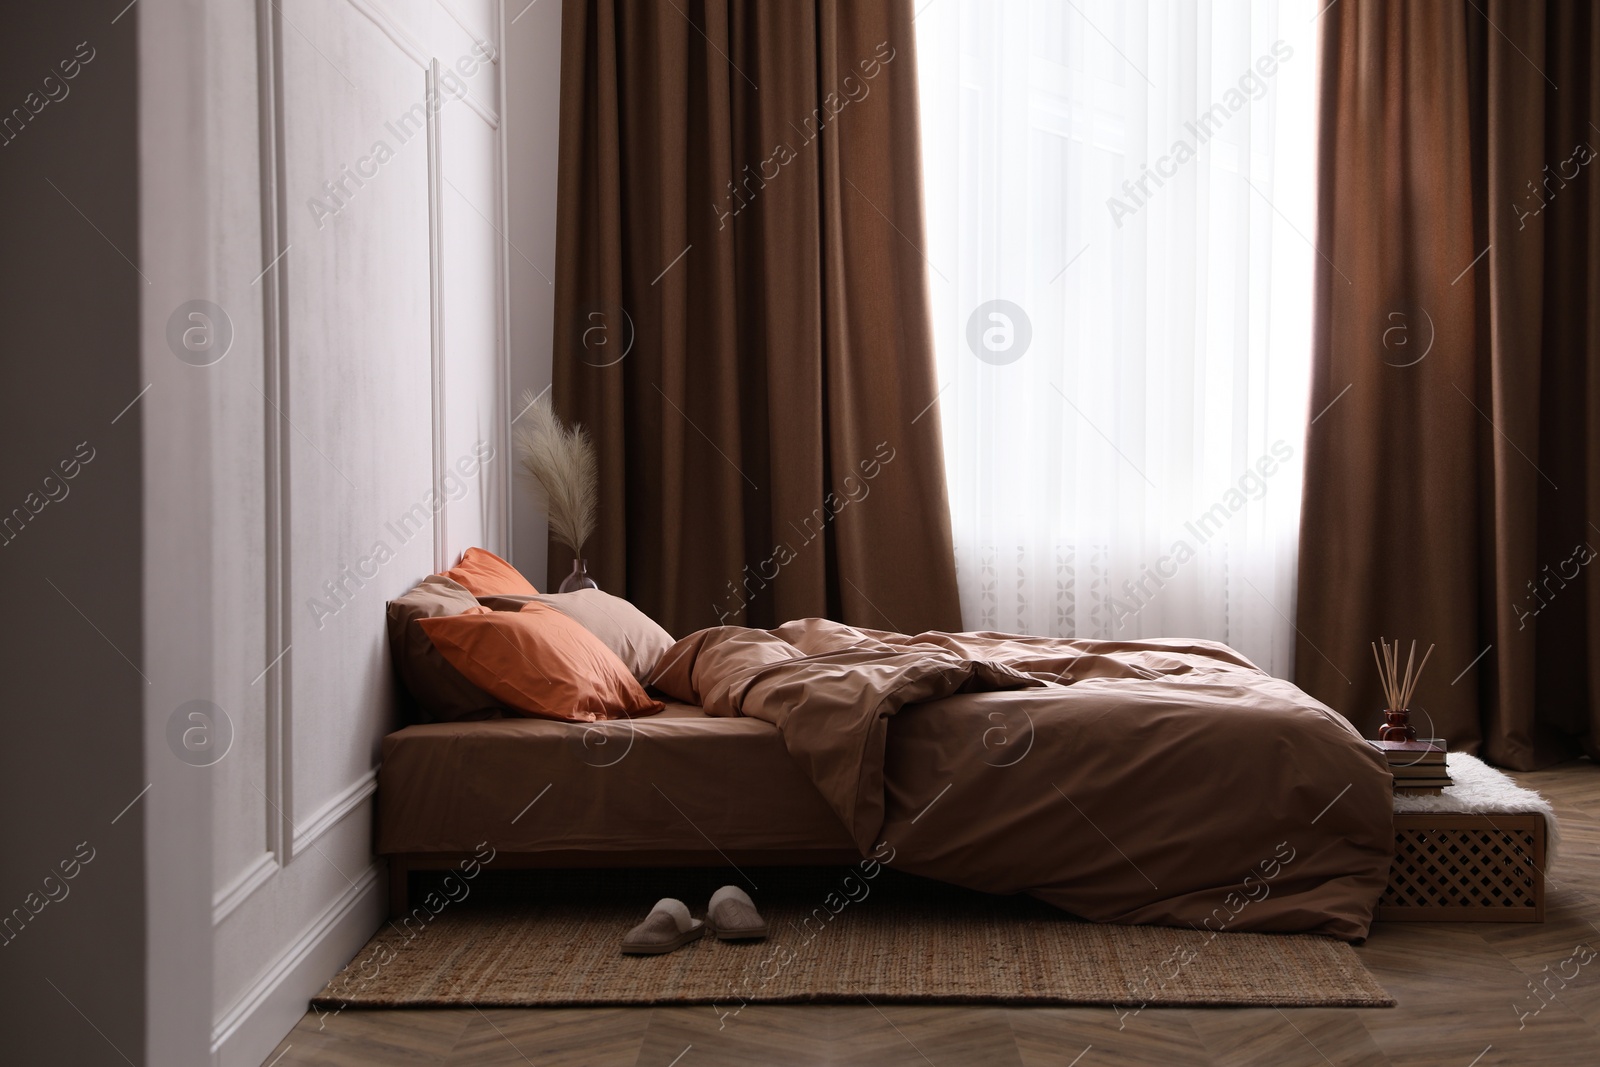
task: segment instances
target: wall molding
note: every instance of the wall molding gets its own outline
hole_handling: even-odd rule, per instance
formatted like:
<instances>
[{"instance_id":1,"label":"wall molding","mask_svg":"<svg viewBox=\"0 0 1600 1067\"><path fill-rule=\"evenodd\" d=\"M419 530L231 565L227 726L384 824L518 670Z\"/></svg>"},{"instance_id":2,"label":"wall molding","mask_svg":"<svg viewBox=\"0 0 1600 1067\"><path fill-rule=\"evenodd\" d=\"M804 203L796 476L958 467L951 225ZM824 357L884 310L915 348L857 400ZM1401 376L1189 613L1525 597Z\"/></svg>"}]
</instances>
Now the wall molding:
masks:
<instances>
[{"instance_id":1,"label":"wall molding","mask_svg":"<svg viewBox=\"0 0 1600 1067\"><path fill-rule=\"evenodd\" d=\"M490 60L498 65L500 56L499 50L494 43L484 38L466 20L458 8L448 0L436 0L436 2L476 44L479 48L490 56ZM503 0L497 0L497 22L499 10L503 5ZM503 31L500 38L503 39Z\"/></svg>"},{"instance_id":2,"label":"wall molding","mask_svg":"<svg viewBox=\"0 0 1600 1067\"><path fill-rule=\"evenodd\" d=\"M400 52L410 59L421 69L430 70L434 61L428 52L400 22L375 0L346 0L350 5L375 25ZM463 83L462 92L447 94L466 105L494 130L500 127L500 119L497 110L486 106L475 98ZM463 29L477 43L487 47L491 54L491 62L498 68L499 50L488 42L482 41L457 17Z\"/></svg>"},{"instance_id":3,"label":"wall molding","mask_svg":"<svg viewBox=\"0 0 1600 1067\"><path fill-rule=\"evenodd\" d=\"M428 64L428 52L392 14L375 0L348 0L349 4L379 28L399 50L420 66L426 68Z\"/></svg>"},{"instance_id":4,"label":"wall molding","mask_svg":"<svg viewBox=\"0 0 1600 1067\"><path fill-rule=\"evenodd\" d=\"M500 328L499 345L500 397L495 428L501 479L501 526L498 552L506 561L513 558L514 457L512 448L510 407L514 401L511 392L511 331L509 169L506 126L502 124L496 131L497 229L500 237L498 262L499 276L497 295ZM496 34L502 45L506 39L505 0L495 0ZM497 94L503 110L508 100L506 66L503 62L497 65Z\"/></svg>"},{"instance_id":5,"label":"wall molding","mask_svg":"<svg viewBox=\"0 0 1600 1067\"><path fill-rule=\"evenodd\" d=\"M377 786L377 771L375 767L325 803L309 816L305 824L294 832L293 839L293 850L296 855L303 853L315 841L360 807L375 793Z\"/></svg>"},{"instance_id":6,"label":"wall molding","mask_svg":"<svg viewBox=\"0 0 1600 1067\"><path fill-rule=\"evenodd\" d=\"M266 851L257 856L236 878L214 894L212 921L214 926L219 924L245 901L254 891L273 877L282 868L274 851Z\"/></svg>"},{"instance_id":7,"label":"wall molding","mask_svg":"<svg viewBox=\"0 0 1600 1067\"><path fill-rule=\"evenodd\" d=\"M379 884L380 863L369 867L261 971L244 993L218 1017L211 1034L212 1062L224 1064L239 1057L228 1055L237 1040L241 1055L254 1043L269 1048L277 1042L243 1040L246 1030L259 1021L272 1035L285 1035L305 1012L305 1002L363 945L380 922L385 900ZM263 1009L281 1007L288 1022L268 1020Z\"/></svg>"},{"instance_id":8,"label":"wall molding","mask_svg":"<svg viewBox=\"0 0 1600 1067\"><path fill-rule=\"evenodd\" d=\"M289 735L291 714L290 661L285 652L293 638L287 606L291 602L289 513L291 466L289 442L283 434L283 421L287 418L289 313L286 280L290 265L285 255L261 276L263 307L263 417L264 607L266 643L262 662L277 663L264 676L265 758L264 775L266 847L279 867L289 862L292 825L285 809L290 797ZM260 203L263 249L269 258L288 247L287 185L283 147L285 142L281 11L273 0L258 0L258 109L260 156ZM251 884L252 891L265 880Z\"/></svg>"},{"instance_id":9,"label":"wall molding","mask_svg":"<svg viewBox=\"0 0 1600 1067\"><path fill-rule=\"evenodd\" d=\"M445 417L444 326L442 188L441 112L431 108L427 111L429 272L430 276L430 331L432 400L432 469L436 509L434 513L434 570L441 573L451 565L446 558L448 542L448 496L445 491L446 454ZM439 90L440 63L435 58L428 66L426 86L429 99Z\"/></svg>"}]
</instances>

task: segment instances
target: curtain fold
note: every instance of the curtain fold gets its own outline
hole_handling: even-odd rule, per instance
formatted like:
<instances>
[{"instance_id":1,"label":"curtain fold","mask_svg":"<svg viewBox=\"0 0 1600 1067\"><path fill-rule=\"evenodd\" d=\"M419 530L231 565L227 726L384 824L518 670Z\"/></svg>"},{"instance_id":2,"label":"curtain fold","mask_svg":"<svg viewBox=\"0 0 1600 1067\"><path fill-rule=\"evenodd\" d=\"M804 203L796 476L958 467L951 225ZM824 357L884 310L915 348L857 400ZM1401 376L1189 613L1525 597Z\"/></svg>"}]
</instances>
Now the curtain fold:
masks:
<instances>
[{"instance_id":1,"label":"curtain fold","mask_svg":"<svg viewBox=\"0 0 1600 1067\"><path fill-rule=\"evenodd\" d=\"M936 392L924 267L915 56L911 0L856 4L825 0L772 4L748 0L567 0L564 7L553 376L556 409L594 435L600 460L600 523L586 554L600 587L626 596L676 634L718 624L770 625L816 615L892 630L957 629L959 616L937 411L926 411ZM552 543L550 579L559 582L572 556Z\"/></svg>"},{"instance_id":2,"label":"curtain fold","mask_svg":"<svg viewBox=\"0 0 1600 1067\"><path fill-rule=\"evenodd\" d=\"M1589 3L1460 2L1425 4L1353 0L1324 13L1319 127L1318 244L1313 382L1299 576L1297 682L1373 735L1383 705L1368 643L1382 636L1438 644L1412 711L1418 729L1512 767L1528 769L1596 749L1600 712L1600 588L1587 570L1600 536L1600 228L1593 168L1600 87L1592 73L1600 46L1600 26Z\"/></svg>"}]
</instances>

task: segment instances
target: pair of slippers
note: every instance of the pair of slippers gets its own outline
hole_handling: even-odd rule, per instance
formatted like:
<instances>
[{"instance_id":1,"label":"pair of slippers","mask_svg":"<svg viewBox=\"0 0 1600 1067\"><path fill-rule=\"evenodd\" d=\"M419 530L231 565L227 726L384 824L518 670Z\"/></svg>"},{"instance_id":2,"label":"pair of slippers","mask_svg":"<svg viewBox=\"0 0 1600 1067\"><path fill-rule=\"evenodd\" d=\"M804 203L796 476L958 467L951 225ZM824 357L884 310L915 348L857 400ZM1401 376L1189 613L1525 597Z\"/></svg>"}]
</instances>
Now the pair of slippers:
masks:
<instances>
[{"instance_id":1,"label":"pair of slippers","mask_svg":"<svg viewBox=\"0 0 1600 1067\"><path fill-rule=\"evenodd\" d=\"M621 942L621 952L626 955L652 955L668 953L701 938L707 931L722 941L760 940L768 936L768 926L747 894L736 886L724 886L711 896L704 921L693 918L685 904L675 898L664 898L656 903L646 919L627 933Z\"/></svg>"}]
</instances>

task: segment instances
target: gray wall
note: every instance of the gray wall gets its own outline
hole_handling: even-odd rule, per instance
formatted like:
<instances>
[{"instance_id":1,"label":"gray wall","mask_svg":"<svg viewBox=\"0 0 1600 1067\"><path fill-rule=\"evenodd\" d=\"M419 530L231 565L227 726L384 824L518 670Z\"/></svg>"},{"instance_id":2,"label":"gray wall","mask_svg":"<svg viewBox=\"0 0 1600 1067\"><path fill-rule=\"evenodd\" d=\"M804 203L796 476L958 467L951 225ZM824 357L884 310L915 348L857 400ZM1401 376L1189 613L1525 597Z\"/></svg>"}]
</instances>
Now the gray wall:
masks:
<instances>
[{"instance_id":1,"label":"gray wall","mask_svg":"<svg viewBox=\"0 0 1600 1067\"><path fill-rule=\"evenodd\" d=\"M144 1063L144 803L114 819L142 790L141 721L144 693L141 621L141 404L116 417L140 392L139 320L141 292L137 173L135 9L111 24L126 0L109 3L8 5L0 33L0 114L22 108L0 135L0 200L6 211L0 266L0 518L38 507L38 514L0 527L0 584L6 591L0 650L4 739L0 762L0 914L54 897L0 946L0 1017L6 1062L66 1064ZM92 852L70 881L60 878L60 863Z\"/></svg>"}]
</instances>

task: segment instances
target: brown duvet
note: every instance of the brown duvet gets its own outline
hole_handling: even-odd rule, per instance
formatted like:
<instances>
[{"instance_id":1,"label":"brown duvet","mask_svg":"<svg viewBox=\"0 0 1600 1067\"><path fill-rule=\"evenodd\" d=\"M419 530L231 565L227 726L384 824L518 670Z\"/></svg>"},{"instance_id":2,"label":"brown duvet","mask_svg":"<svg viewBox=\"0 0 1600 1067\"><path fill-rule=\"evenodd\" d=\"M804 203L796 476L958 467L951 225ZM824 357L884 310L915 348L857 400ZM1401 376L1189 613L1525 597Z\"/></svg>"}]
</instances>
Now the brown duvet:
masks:
<instances>
[{"instance_id":1,"label":"brown duvet","mask_svg":"<svg viewBox=\"0 0 1600 1067\"><path fill-rule=\"evenodd\" d=\"M1124 642L1049 639L985 633L900 635L810 618L765 631L728 626L701 631L677 643L664 657L651 685L714 716L747 716L768 721L863 852L889 855L896 868L984 891L1028 893L1085 918L1104 922L1169 924L1214 930L1310 931L1348 939L1365 938L1393 853L1391 778L1381 759L1343 718L1292 685L1266 674L1221 643L1176 640Z\"/></svg>"}]
</instances>

